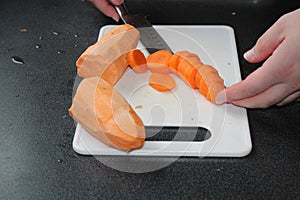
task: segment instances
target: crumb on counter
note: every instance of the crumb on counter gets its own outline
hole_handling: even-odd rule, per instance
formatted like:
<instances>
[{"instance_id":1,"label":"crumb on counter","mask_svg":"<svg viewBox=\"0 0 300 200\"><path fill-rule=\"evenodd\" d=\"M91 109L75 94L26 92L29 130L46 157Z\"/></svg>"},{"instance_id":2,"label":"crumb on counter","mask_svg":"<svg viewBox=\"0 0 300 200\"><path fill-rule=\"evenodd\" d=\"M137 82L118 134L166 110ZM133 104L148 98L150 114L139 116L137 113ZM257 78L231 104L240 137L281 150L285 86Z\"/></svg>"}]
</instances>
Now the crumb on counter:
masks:
<instances>
[{"instance_id":1,"label":"crumb on counter","mask_svg":"<svg viewBox=\"0 0 300 200\"><path fill-rule=\"evenodd\" d=\"M23 28L25 29L20 29L20 32L24 32L23 33L27 32L27 29Z\"/></svg>"}]
</instances>

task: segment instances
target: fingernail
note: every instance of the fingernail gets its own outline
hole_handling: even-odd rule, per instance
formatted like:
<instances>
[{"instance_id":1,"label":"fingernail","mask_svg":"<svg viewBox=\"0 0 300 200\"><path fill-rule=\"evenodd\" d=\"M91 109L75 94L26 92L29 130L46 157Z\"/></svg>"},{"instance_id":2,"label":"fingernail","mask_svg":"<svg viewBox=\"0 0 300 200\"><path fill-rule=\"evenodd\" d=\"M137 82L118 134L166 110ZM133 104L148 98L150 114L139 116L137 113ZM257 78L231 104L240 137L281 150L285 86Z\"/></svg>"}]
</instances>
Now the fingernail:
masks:
<instances>
[{"instance_id":1,"label":"fingernail","mask_svg":"<svg viewBox=\"0 0 300 200\"><path fill-rule=\"evenodd\" d=\"M244 55L243 55L246 60L252 60L255 56L254 50L252 49L248 50L245 54L244 52Z\"/></svg>"},{"instance_id":2,"label":"fingernail","mask_svg":"<svg viewBox=\"0 0 300 200\"><path fill-rule=\"evenodd\" d=\"M223 90L219 92L216 98L216 104L221 105L219 104L224 104L226 101L226 95L225 90Z\"/></svg>"},{"instance_id":3,"label":"fingernail","mask_svg":"<svg viewBox=\"0 0 300 200\"><path fill-rule=\"evenodd\" d=\"M119 17L115 16L112 16L112 20L113 18L117 23L119 21Z\"/></svg>"},{"instance_id":4,"label":"fingernail","mask_svg":"<svg viewBox=\"0 0 300 200\"><path fill-rule=\"evenodd\" d=\"M119 5L124 1L120 0L110 0L111 3L115 5Z\"/></svg>"}]
</instances>

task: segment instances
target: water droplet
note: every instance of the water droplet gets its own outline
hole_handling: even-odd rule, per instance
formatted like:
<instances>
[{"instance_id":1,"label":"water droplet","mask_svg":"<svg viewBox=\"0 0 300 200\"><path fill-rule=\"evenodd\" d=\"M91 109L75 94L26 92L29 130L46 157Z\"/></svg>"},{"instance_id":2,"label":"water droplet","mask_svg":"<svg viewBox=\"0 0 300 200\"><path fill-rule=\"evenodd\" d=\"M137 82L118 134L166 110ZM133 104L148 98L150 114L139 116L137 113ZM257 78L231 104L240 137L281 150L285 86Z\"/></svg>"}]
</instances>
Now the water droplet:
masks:
<instances>
[{"instance_id":1,"label":"water droplet","mask_svg":"<svg viewBox=\"0 0 300 200\"><path fill-rule=\"evenodd\" d=\"M59 33L55 31L53 31L54 36L55 35L58 35Z\"/></svg>"},{"instance_id":2,"label":"water droplet","mask_svg":"<svg viewBox=\"0 0 300 200\"><path fill-rule=\"evenodd\" d=\"M40 35L39 40L42 40L44 38L41 36Z\"/></svg>"},{"instance_id":3,"label":"water droplet","mask_svg":"<svg viewBox=\"0 0 300 200\"><path fill-rule=\"evenodd\" d=\"M61 54L65 52L61 50L59 50L58 49L57 54Z\"/></svg>"},{"instance_id":4,"label":"water droplet","mask_svg":"<svg viewBox=\"0 0 300 200\"><path fill-rule=\"evenodd\" d=\"M79 36L76 34L73 36L76 38Z\"/></svg>"},{"instance_id":5,"label":"water droplet","mask_svg":"<svg viewBox=\"0 0 300 200\"><path fill-rule=\"evenodd\" d=\"M42 47L40 45L36 45L36 46L34 47L38 49Z\"/></svg>"},{"instance_id":6,"label":"water droplet","mask_svg":"<svg viewBox=\"0 0 300 200\"><path fill-rule=\"evenodd\" d=\"M62 159L58 159L57 161L60 165L63 161Z\"/></svg>"},{"instance_id":7,"label":"water droplet","mask_svg":"<svg viewBox=\"0 0 300 200\"><path fill-rule=\"evenodd\" d=\"M76 44L73 46L77 47L79 45Z\"/></svg>"},{"instance_id":8,"label":"water droplet","mask_svg":"<svg viewBox=\"0 0 300 200\"><path fill-rule=\"evenodd\" d=\"M24 64L24 63L23 59L17 56L12 56L11 58L14 63L20 64Z\"/></svg>"},{"instance_id":9,"label":"water droplet","mask_svg":"<svg viewBox=\"0 0 300 200\"><path fill-rule=\"evenodd\" d=\"M232 12L232 15L236 15L236 12Z\"/></svg>"}]
</instances>

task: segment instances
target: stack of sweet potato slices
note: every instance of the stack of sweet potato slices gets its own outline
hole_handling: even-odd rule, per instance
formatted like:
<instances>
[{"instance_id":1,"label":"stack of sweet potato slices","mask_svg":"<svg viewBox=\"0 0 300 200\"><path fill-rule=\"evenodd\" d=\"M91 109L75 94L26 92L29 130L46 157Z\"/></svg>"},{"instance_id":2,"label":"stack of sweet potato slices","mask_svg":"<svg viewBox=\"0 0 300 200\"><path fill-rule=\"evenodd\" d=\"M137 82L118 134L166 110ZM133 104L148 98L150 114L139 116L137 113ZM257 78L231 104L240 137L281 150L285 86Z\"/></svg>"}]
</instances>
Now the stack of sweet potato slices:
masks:
<instances>
[{"instance_id":1,"label":"stack of sweet potato slices","mask_svg":"<svg viewBox=\"0 0 300 200\"><path fill-rule=\"evenodd\" d=\"M129 63L141 63L142 66L147 66L151 73L149 80L149 85L155 89L161 92L169 91L176 87L176 83L172 77L168 74L173 73L177 75L182 79L193 89L198 89L200 93L206 97L210 101L213 103L217 102L215 100L218 93L225 88L224 81L221 77L218 72L213 66L202 63L198 55L194 53L187 51L180 51L173 54L166 50L160 50L154 53L150 54L147 58L143 57L143 54L140 50L136 49L128 53L130 54L134 51L137 56L128 56ZM139 66L135 65L130 65L134 69Z\"/></svg>"}]
</instances>

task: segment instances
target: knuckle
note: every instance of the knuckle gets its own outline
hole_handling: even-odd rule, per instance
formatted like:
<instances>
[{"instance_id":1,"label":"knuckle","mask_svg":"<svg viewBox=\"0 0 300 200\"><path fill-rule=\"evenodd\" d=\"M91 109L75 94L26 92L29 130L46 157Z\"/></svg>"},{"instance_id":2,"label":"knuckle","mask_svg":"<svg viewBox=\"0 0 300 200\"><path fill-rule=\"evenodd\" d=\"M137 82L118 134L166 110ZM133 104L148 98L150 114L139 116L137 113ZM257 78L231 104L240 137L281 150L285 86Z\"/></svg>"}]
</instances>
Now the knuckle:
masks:
<instances>
[{"instance_id":1,"label":"knuckle","mask_svg":"<svg viewBox=\"0 0 300 200\"><path fill-rule=\"evenodd\" d=\"M290 18L290 13L288 13L283 15L276 21L275 25L276 24L277 27L278 25L278 28L284 29L284 28L290 21L289 16Z\"/></svg>"}]
</instances>

